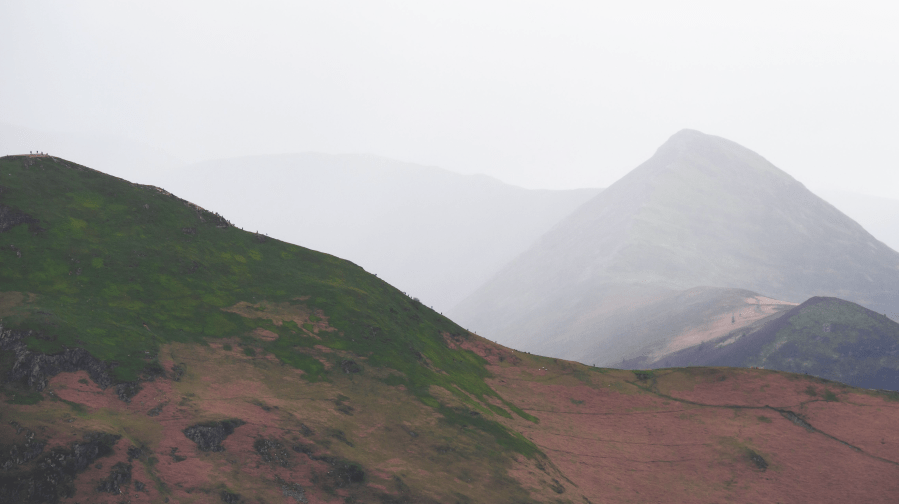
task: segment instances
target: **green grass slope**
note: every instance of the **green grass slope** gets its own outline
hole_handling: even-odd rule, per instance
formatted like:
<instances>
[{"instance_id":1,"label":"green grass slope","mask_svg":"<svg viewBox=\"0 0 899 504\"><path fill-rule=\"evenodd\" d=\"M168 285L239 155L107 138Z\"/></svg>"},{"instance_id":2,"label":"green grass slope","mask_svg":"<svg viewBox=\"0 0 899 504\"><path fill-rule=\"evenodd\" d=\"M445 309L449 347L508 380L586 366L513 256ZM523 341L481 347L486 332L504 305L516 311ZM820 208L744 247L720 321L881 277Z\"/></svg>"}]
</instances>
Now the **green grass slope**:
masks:
<instances>
[{"instance_id":1,"label":"green grass slope","mask_svg":"<svg viewBox=\"0 0 899 504\"><path fill-rule=\"evenodd\" d=\"M529 455L535 452L533 445L494 422L478 417L464 417L442 406L429 392L436 385L470 402L477 397L500 415L524 414L509 404L505 409L485 400L503 402L485 382L484 360L470 352L451 352L442 333L467 334L462 328L350 262L233 227L224 217L200 208L155 187L137 185L69 162L53 158L6 157L0 160L0 204L10 225L0 235L0 278L3 327L35 331L26 340L29 349L47 354L80 347L113 366L115 382L132 382L159 369L156 357L161 345L175 343L205 344L217 338L240 338L249 354L259 347L286 365L303 370L306 381L328 380L326 364L304 351L317 345L366 357L368 365L399 371L383 379L394 385L402 384L422 402L440 411L445 417L491 433L502 446ZM295 305L311 312L306 328L291 320L276 325L266 307L288 309ZM251 340L247 333L260 328L278 335L269 341ZM260 314L255 318L223 310L241 303ZM311 331L323 312L332 331ZM342 364L334 352L335 366Z\"/></svg>"}]
</instances>

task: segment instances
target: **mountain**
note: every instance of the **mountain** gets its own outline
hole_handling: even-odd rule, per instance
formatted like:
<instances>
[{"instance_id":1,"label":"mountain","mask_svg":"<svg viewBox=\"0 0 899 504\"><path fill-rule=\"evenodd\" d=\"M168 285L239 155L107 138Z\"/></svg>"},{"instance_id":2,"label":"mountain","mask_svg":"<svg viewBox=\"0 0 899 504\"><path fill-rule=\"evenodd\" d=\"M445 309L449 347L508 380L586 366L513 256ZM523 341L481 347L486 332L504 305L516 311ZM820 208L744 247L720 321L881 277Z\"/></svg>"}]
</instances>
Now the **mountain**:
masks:
<instances>
[{"instance_id":1,"label":"mountain","mask_svg":"<svg viewBox=\"0 0 899 504\"><path fill-rule=\"evenodd\" d=\"M664 362L665 357L674 352L739 331L747 331L794 307L796 303L785 302L765 297L748 290L705 287L698 287L665 295L656 300L624 309L617 304L605 307L603 327L608 332L624 333L628 336L610 342L602 349L596 348L588 339L578 351L581 356L578 360L585 362L602 362L605 357L604 352L622 355L621 362L615 363L615 367L638 369L650 368L650 362Z\"/></svg>"},{"instance_id":2,"label":"mountain","mask_svg":"<svg viewBox=\"0 0 899 504\"><path fill-rule=\"evenodd\" d=\"M70 159L78 159L91 166L113 175L146 183L156 174L172 170L184 164L180 159L160 149L126 138L109 135L95 135L82 133L47 131L19 126L0 122L0 155L15 154L24 154L38 151L59 157Z\"/></svg>"},{"instance_id":3,"label":"mountain","mask_svg":"<svg viewBox=\"0 0 899 504\"><path fill-rule=\"evenodd\" d=\"M700 345L674 352L648 364L656 368L662 361L665 366L683 366L688 365L758 367L813 375L863 388L899 390L899 324L882 315L850 302L835 298L814 297L782 314L773 317L760 326L748 331L738 330Z\"/></svg>"},{"instance_id":4,"label":"mountain","mask_svg":"<svg viewBox=\"0 0 899 504\"><path fill-rule=\"evenodd\" d=\"M527 190L481 175L460 175L446 170L363 155L332 155L308 153L250 157L203 162L155 178L156 184L205 206L234 216L243 228L281 237L288 241L349 259L440 311L448 310L494 274L504 264L529 247L536 238L599 191L595 189L561 191Z\"/></svg>"},{"instance_id":5,"label":"mountain","mask_svg":"<svg viewBox=\"0 0 899 504\"><path fill-rule=\"evenodd\" d=\"M899 401L896 394L863 390L803 375L755 369L695 368L634 372L593 367L511 350L468 332L351 262L234 227L227 218L151 186L133 184L56 157L0 157L0 380L0 503L68 502L237 503L262 502L457 503L480 502L891 502L899 489Z\"/></svg>"},{"instance_id":6,"label":"mountain","mask_svg":"<svg viewBox=\"0 0 899 504\"><path fill-rule=\"evenodd\" d=\"M696 287L743 289L795 304L816 295L836 296L899 319L899 255L831 205L809 192L803 185L755 153L730 141L687 129L670 138L655 155L554 226L533 245L449 313L463 325L511 346L581 361L588 346L597 364L614 364L642 348L644 341L628 341L630 351L612 348L633 336L621 319L639 320L640 309Z\"/></svg>"},{"instance_id":7,"label":"mountain","mask_svg":"<svg viewBox=\"0 0 899 504\"><path fill-rule=\"evenodd\" d=\"M870 233L894 250L899 250L899 200L870 196L846 191L832 190L816 191L820 196L860 224Z\"/></svg>"}]
</instances>

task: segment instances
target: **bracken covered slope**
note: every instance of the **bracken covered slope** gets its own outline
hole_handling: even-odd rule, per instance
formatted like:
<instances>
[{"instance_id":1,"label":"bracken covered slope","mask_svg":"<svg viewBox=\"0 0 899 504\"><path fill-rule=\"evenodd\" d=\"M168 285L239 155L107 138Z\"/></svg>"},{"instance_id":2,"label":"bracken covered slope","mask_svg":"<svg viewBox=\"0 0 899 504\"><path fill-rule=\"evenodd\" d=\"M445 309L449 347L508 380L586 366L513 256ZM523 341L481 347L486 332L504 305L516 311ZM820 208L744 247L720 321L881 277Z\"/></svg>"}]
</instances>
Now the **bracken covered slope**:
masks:
<instances>
[{"instance_id":1,"label":"bracken covered slope","mask_svg":"<svg viewBox=\"0 0 899 504\"><path fill-rule=\"evenodd\" d=\"M55 502L248 502L626 502L893 501L899 490L899 438L892 427L899 419L899 403L894 395L860 390L806 377L760 370L692 369L645 372L607 370L513 351L471 334L349 262L231 227L227 220L155 188L138 186L56 158L1 158L0 253L0 361L3 402L0 411L0 503Z\"/></svg>"}]
</instances>

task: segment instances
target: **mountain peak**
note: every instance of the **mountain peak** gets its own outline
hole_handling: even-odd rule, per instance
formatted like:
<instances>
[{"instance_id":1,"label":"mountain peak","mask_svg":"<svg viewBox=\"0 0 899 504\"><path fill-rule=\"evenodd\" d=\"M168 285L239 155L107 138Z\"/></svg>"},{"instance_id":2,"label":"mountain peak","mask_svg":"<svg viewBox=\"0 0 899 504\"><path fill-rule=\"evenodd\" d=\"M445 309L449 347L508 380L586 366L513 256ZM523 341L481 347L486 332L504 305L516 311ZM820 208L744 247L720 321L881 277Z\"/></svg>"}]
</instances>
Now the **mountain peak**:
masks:
<instances>
[{"instance_id":1,"label":"mountain peak","mask_svg":"<svg viewBox=\"0 0 899 504\"><path fill-rule=\"evenodd\" d=\"M680 172L699 169L706 175L739 174L767 174L783 181L796 182L793 178L757 153L731 140L690 129L682 129L673 135L658 148L654 156L633 172L642 171L644 166L652 166L651 171L666 171L671 170Z\"/></svg>"},{"instance_id":2,"label":"mountain peak","mask_svg":"<svg viewBox=\"0 0 899 504\"><path fill-rule=\"evenodd\" d=\"M731 141L692 130L679 130L649 159L575 211L454 310L453 314L468 326L510 342L539 341L527 349L575 359L589 352L605 357L595 362L615 363L610 342L625 334L632 338L637 317L625 314L686 289L703 286L725 289L745 289L788 302L799 302L815 295L837 296L883 313L896 313L895 286L899 284L899 255L869 235L862 227L807 190L803 185L753 151Z\"/></svg>"}]
</instances>

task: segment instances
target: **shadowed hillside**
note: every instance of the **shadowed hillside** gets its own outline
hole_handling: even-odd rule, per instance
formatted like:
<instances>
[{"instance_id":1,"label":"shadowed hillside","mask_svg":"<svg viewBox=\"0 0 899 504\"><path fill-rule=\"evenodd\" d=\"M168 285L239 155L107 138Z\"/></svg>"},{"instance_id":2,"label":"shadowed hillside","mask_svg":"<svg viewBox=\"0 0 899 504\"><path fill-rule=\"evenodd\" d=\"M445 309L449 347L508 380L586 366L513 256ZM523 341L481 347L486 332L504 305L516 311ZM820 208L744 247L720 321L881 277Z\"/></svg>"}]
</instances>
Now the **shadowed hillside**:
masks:
<instances>
[{"instance_id":1,"label":"shadowed hillside","mask_svg":"<svg viewBox=\"0 0 899 504\"><path fill-rule=\"evenodd\" d=\"M697 286L745 289L794 304L815 295L839 296L895 318L899 316L899 254L871 236L864 229L757 154L730 141L686 129L672 136L652 157L555 226L534 245L449 313L464 325L513 346L578 360L594 354L597 363L613 364L631 356L613 347L633 333L617 321L629 317L639 321L643 309Z\"/></svg>"}]
</instances>

